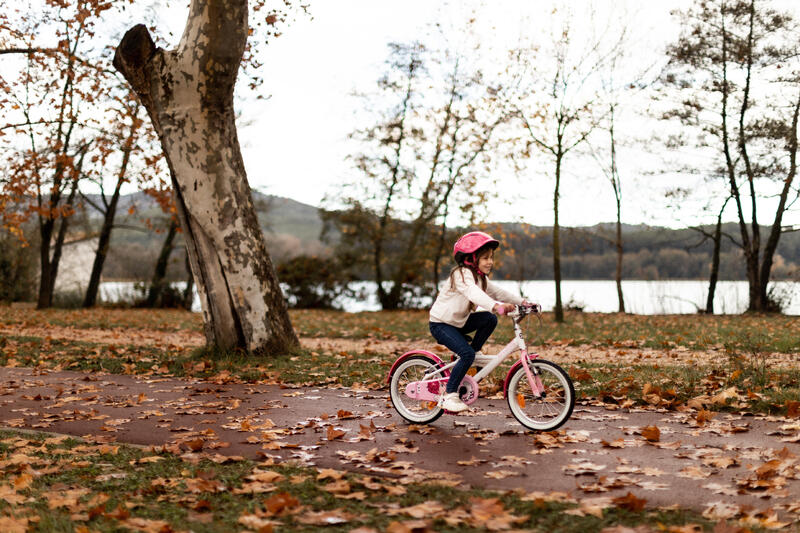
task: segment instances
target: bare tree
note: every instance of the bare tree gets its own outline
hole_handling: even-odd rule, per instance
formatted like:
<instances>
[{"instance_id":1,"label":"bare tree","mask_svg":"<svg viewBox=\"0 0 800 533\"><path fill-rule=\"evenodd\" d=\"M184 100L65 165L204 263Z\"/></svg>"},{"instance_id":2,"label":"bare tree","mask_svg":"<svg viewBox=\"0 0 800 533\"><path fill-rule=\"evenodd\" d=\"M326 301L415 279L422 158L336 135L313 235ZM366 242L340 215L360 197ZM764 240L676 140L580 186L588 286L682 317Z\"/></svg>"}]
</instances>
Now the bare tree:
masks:
<instances>
[{"instance_id":1,"label":"bare tree","mask_svg":"<svg viewBox=\"0 0 800 533\"><path fill-rule=\"evenodd\" d=\"M497 131L508 117L497 96L501 89L485 79L481 71L471 64L468 55L452 50L430 50L418 43L392 45L386 73L378 83L381 95L367 94L368 104L377 107L377 117L371 125L355 132L353 137L361 142L360 151L353 156L357 169L364 178L350 185L350 191L339 199L347 209L327 216L338 227L342 235L340 247L351 252L357 249L355 260L364 263L369 256L378 289L378 296L383 309L394 309L406 305L406 291L430 281L435 291L446 239L448 218L453 209L470 214L475 213L488 193L486 174ZM396 105L384 110L386 99L394 99ZM478 176L484 177L479 187Z\"/></svg>"},{"instance_id":2,"label":"bare tree","mask_svg":"<svg viewBox=\"0 0 800 533\"><path fill-rule=\"evenodd\" d=\"M169 51L157 48L145 26L135 26L126 33L116 51L114 65L127 79L147 110L161 142L170 171L178 214L202 305L207 343L223 349L241 348L253 352L280 353L298 344L256 216L238 141L233 104L233 89L247 43L248 29L247 0L192 0L184 33L178 47Z\"/></svg>"},{"instance_id":3,"label":"bare tree","mask_svg":"<svg viewBox=\"0 0 800 533\"><path fill-rule=\"evenodd\" d=\"M591 33L575 31L572 24L584 18L573 17L568 11L559 17L553 16L554 26L544 47L528 44L513 51L512 58L518 89L514 104L517 115L529 137L523 155L530 155L530 149L534 148L544 153L553 164L552 175L554 179L553 200L554 217L553 228L553 258L556 299L554 311L556 321L563 322L564 318L561 285L560 194L564 168L568 156L587 141L588 137L598 128L606 114L601 86L601 73L608 62L619 55L623 35L610 35L602 31L597 38Z\"/></svg>"},{"instance_id":4,"label":"bare tree","mask_svg":"<svg viewBox=\"0 0 800 533\"><path fill-rule=\"evenodd\" d=\"M666 89L678 103L664 114L664 119L675 120L700 132L698 144L715 148L716 156L713 165L722 167L736 213L749 288L749 311L767 311L773 309L767 290L775 252L783 229L783 216L797 197L797 187L798 117L800 113L800 75L798 70L797 27L790 14L772 9L768 2L757 0L702 0L681 15L683 27L682 35L668 50L671 66L664 79ZM766 239L762 239L761 213L764 208L774 210Z\"/></svg>"}]
</instances>

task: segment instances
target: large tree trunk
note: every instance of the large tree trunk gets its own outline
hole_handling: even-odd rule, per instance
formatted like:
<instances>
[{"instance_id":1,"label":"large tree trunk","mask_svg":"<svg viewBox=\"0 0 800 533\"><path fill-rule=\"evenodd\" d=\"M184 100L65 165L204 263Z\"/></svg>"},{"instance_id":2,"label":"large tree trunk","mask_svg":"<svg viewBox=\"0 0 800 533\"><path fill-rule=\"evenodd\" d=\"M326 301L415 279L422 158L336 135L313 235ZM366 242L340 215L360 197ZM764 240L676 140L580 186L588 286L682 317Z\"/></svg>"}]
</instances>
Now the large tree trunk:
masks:
<instances>
[{"instance_id":1,"label":"large tree trunk","mask_svg":"<svg viewBox=\"0 0 800 533\"><path fill-rule=\"evenodd\" d=\"M171 174L177 210L203 309L207 344L226 350L240 348L251 352L276 353L297 345L298 341L290 322L285 301L274 272L256 216L237 137L233 104L233 91L248 33L246 0L193 0L184 34L177 49L170 52L156 48L145 26L137 25L126 33L116 51L114 65L127 79L145 106L161 141Z\"/></svg>"}]
</instances>

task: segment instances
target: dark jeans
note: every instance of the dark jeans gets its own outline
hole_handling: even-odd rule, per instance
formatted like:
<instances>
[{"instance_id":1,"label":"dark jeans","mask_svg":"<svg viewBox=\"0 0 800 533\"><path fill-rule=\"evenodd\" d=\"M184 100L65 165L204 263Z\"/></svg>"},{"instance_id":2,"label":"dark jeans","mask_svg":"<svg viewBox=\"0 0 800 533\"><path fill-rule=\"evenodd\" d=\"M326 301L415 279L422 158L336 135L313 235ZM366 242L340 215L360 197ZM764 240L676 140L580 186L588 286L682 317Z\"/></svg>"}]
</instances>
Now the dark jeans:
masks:
<instances>
[{"instance_id":1,"label":"dark jeans","mask_svg":"<svg viewBox=\"0 0 800 533\"><path fill-rule=\"evenodd\" d=\"M476 312L471 314L463 327L459 328L445 323L429 322L429 330L438 343L444 345L458 355L459 359L451 372L446 388L447 393L456 392L460 383L475 360L475 352L479 351L494 330L497 324L497 317L490 312ZM474 331L474 337L470 343L465 335Z\"/></svg>"}]
</instances>

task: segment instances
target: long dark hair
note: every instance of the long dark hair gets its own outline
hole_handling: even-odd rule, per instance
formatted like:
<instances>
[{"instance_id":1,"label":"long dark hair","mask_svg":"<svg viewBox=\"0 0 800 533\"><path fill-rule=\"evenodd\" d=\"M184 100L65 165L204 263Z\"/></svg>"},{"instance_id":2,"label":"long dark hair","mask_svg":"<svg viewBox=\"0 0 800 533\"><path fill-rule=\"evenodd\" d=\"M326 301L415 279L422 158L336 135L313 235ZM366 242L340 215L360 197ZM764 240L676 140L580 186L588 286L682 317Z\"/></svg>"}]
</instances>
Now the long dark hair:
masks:
<instances>
[{"instance_id":1,"label":"long dark hair","mask_svg":"<svg viewBox=\"0 0 800 533\"><path fill-rule=\"evenodd\" d=\"M485 291L488 283L486 275L479 274L478 265L478 260L487 253L491 253L494 249L491 245L487 244L471 254L457 253L455 257L457 264L451 271L449 276L451 289L455 291L455 284L454 277L456 272L460 272L463 282L464 278L464 268L468 269L472 274L476 284L480 281L481 289Z\"/></svg>"}]
</instances>

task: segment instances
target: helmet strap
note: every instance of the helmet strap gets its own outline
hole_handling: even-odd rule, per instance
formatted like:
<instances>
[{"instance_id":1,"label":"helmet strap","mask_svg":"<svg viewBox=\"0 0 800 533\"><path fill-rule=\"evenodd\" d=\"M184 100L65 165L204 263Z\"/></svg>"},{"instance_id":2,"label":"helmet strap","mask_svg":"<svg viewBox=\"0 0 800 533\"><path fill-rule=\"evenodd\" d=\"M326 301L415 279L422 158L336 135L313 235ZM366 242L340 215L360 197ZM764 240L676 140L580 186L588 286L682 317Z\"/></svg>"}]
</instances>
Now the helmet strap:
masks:
<instances>
[{"instance_id":1,"label":"helmet strap","mask_svg":"<svg viewBox=\"0 0 800 533\"><path fill-rule=\"evenodd\" d=\"M481 271L477 264L477 257L476 253L472 253L470 256L471 259L466 259L463 261L465 265L472 268L481 276L485 277L487 275Z\"/></svg>"}]
</instances>

